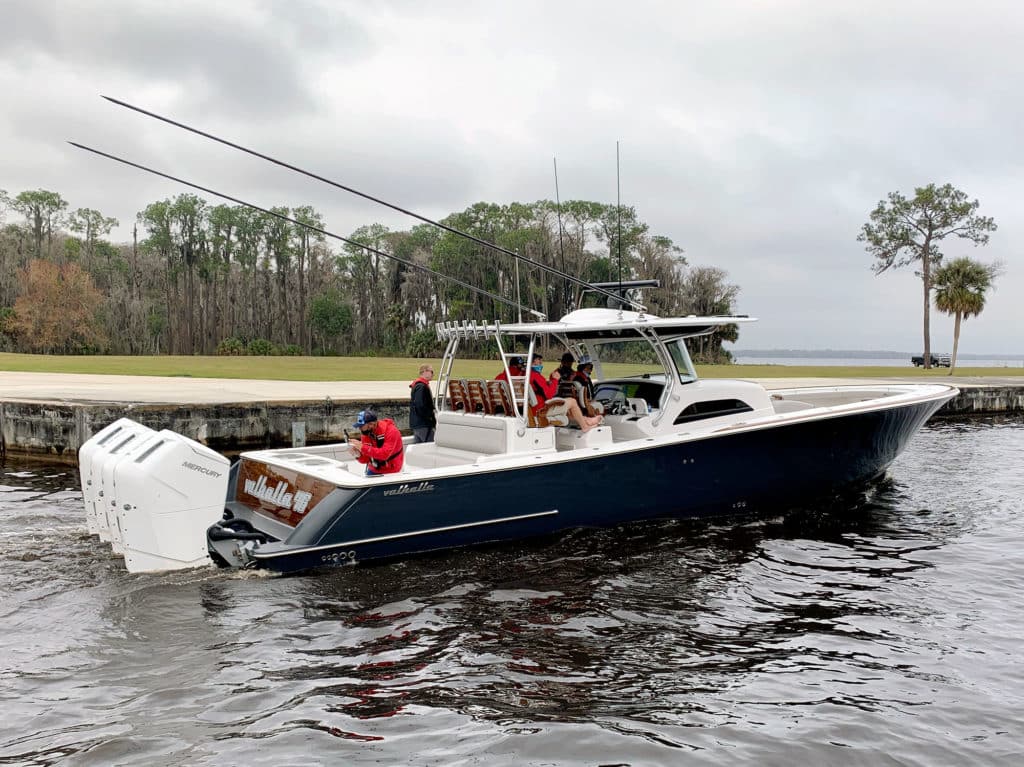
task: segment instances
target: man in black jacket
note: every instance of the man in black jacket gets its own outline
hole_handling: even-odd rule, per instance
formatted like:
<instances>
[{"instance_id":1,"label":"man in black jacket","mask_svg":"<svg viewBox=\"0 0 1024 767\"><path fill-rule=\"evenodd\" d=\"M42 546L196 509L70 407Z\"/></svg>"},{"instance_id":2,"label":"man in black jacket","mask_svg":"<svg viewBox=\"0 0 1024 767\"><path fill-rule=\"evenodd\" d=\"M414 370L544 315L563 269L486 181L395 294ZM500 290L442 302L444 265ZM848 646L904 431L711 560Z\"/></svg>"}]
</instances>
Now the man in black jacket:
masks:
<instances>
[{"instance_id":1,"label":"man in black jacket","mask_svg":"<svg viewBox=\"0 0 1024 767\"><path fill-rule=\"evenodd\" d=\"M433 442L436 424L435 407L429 384L434 374L432 365L425 364L420 366L419 377L410 384L411 393L410 398L410 426L415 436L415 443Z\"/></svg>"},{"instance_id":2,"label":"man in black jacket","mask_svg":"<svg viewBox=\"0 0 1024 767\"><path fill-rule=\"evenodd\" d=\"M575 373L573 368L574 358L571 352L565 352L562 356L560 362L560 366L557 370L562 381L571 381Z\"/></svg>"}]
</instances>

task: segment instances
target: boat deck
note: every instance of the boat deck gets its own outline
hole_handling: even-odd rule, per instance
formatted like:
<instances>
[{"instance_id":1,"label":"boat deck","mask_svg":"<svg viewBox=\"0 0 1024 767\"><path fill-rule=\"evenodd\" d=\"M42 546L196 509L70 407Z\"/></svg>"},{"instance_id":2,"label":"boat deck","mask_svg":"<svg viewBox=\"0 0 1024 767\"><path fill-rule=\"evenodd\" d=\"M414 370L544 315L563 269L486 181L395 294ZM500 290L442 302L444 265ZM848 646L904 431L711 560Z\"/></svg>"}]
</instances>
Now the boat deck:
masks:
<instances>
[{"instance_id":1,"label":"boat deck","mask_svg":"<svg viewBox=\"0 0 1024 767\"><path fill-rule=\"evenodd\" d=\"M575 427L528 427L513 417L476 413L441 411L438 415L436 442L415 444L410 436L406 438L405 463L398 477L447 474L447 469L550 458L578 451L599 451L622 446L626 443L678 436L693 437L775 421L781 423L820 414L824 411L840 413L865 407L889 407L894 399L915 400L920 394L920 386L894 385L890 386L835 386L776 391L770 396L774 413L732 413L674 427L656 429L658 409L642 414L606 416L603 426L584 432ZM260 451L246 455L254 460L263 460L283 468L316 475L334 482L365 476L365 466L352 458L344 442L323 446ZM936 391L945 390L944 386L933 386Z\"/></svg>"}]
</instances>

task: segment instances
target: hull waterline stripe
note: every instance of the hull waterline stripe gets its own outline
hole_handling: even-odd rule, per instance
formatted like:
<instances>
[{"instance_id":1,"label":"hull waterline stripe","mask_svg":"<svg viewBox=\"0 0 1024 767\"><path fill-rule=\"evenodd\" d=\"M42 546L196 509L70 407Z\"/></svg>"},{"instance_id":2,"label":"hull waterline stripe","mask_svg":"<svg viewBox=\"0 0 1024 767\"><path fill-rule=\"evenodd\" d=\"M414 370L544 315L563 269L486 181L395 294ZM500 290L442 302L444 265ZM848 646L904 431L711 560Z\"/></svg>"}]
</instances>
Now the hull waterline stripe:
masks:
<instances>
[{"instance_id":1,"label":"hull waterline stripe","mask_svg":"<svg viewBox=\"0 0 1024 767\"><path fill-rule=\"evenodd\" d=\"M254 558L261 559L271 559L279 557L342 547L367 544L457 530L531 519L559 514L557 509L548 511L461 524L434 528L371 538L361 539L320 546L298 548L291 550L268 554L262 554L257 551L253 551Z\"/></svg>"}]
</instances>

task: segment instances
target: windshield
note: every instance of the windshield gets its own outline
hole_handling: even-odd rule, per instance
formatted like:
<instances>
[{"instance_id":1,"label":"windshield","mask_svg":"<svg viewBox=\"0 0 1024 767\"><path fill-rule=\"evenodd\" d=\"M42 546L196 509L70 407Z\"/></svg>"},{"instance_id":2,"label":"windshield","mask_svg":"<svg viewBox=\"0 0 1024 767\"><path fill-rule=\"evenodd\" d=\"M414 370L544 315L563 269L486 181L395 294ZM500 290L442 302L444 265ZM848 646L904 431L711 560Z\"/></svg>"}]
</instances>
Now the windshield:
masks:
<instances>
[{"instance_id":1,"label":"windshield","mask_svg":"<svg viewBox=\"0 0 1024 767\"><path fill-rule=\"evenodd\" d=\"M641 376L663 375L666 371L664 362L649 342L644 339L610 342L597 344L602 367L602 373L605 378L619 378ZM665 340L664 347L668 353L671 365L679 381L685 383L697 380L697 376L683 338Z\"/></svg>"},{"instance_id":2,"label":"windshield","mask_svg":"<svg viewBox=\"0 0 1024 767\"><path fill-rule=\"evenodd\" d=\"M685 340L680 338L673 341L667 342L666 345L676 369L680 381L684 383L691 382L697 380L697 375L685 345Z\"/></svg>"},{"instance_id":3,"label":"windshield","mask_svg":"<svg viewBox=\"0 0 1024 767\"><path fill-rule=\"evenodd\" d=\"M605 378L619 378L664 373L664 366L655 351L647 341L642 339L588 344L596 347L601 361L601 372Z\"/></svg>"}]
</instances>

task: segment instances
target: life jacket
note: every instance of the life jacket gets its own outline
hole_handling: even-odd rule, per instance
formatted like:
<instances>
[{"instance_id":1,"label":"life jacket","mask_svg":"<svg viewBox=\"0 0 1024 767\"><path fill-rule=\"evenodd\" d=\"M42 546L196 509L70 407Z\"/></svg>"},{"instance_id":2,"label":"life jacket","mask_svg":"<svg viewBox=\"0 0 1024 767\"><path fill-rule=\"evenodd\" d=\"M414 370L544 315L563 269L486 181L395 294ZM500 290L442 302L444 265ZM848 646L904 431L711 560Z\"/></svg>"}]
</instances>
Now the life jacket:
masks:
<instances>
[{"instance_id":1,"label":"life jacket","mask_svg":"<svg viewBox=\"0 0 1024 767\"><path fill-rule=\"evenodd\" d=\"M590 376L586 373L582 371L576 371L576 373L573 380L582 384L584 388L587 401L593 398L595 390L593 382Z\"/></svg>"},{"instance_id":2,"label":"life jacket","mask_svg":"<svg viewBox=\"0 0 1024 767\"><path fill-rule=\"evenodd\" d=\"M401 434L391 419L379 419L377 428L383 428L383 433L379 433L375 430L372 435L362 435L362 453L359 459L359 463L369 463L378 474L392 473L400 471L404 462L404 447ZM368 456L368 448L379 454L375 457ZM381 455L384 450L389 451Z\"/></svg>"},{"instance_id":3,"label":"life jacket","mask_svg":"<svg viewBox=\"0 0 1024 767\"><path fill-rule=\"evenodd\" d=\"M567 378L561 378L558 383L557 394L558 397L568 399L576 399L576 390L574 384L574 380L571 376Z\"/></svg>"}]
</instances>

